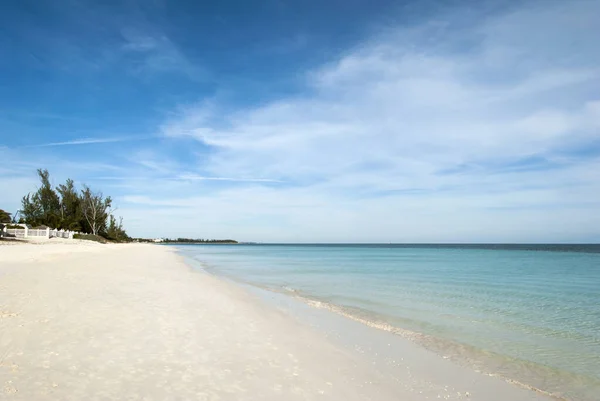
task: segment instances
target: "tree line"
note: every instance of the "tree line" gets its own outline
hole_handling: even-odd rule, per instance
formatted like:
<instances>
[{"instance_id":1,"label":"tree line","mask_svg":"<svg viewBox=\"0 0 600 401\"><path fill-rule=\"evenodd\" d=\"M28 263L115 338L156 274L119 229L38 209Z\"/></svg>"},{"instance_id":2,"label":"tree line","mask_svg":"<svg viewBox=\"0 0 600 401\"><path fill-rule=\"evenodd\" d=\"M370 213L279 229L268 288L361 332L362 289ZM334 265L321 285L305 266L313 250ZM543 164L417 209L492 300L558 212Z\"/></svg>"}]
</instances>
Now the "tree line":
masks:
<instances>
[{"instance_id":1,"label":"tree line","mask_svg":"<svg viewBox=\"0 0 600 401\"><path fill-rule=\"evenodd\" d=\"M112 201L111 196L104 196L102 192L96 192L86 185L79 191L72 179L67 179L65 183L53 188L50 182L50 174L45 168L36 170L42 185L36 191L23 196L21 210L13 217L8 213L0 209L0 219L36 226L44 225L52 228L77 231L100 236L110 240L119 241L130 240L123 226L122 218L117 219L113 216Z\"/></svg>"},{"instance_id":2,"label":"tree line","mask_svg":"<svg viewBox=\"0 0 600 401\"><path fill-rule=\"evenodd\" d=\"M184 238L170 239L166 238L161 242L168 243L204 243L217 244L215 243L222 244L237 244L238 242L234 240L230 239L221 239L223 240L215 239L198 239Z\"/></svg>"}]
</instances>

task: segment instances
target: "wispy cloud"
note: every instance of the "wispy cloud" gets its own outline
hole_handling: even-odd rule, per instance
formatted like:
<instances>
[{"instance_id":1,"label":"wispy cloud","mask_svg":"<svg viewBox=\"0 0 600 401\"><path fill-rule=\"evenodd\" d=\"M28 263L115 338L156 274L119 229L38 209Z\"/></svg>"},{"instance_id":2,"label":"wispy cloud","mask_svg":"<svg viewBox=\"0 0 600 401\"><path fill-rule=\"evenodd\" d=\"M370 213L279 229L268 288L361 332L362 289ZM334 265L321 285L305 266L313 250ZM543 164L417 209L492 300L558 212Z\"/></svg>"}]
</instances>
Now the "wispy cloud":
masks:
<instances>
[{"instance_id":1,"label":"wispy cloud","mask_svg":"<svg viewBox=\"0 0 600 401\"><path fill-rule=\"evenodd\" d=\"M205 85L198 85L198 101L179 105L157 129L159 140L139 143L152 137L117 136L128 131L114 130L111 138L88 131L70 131L77 139L39 135L38 143L27 148L0 147L5 170L0 169L0 194L25 193L35 187L35 168L52 166L53 179L73 178L105 190L113 196L133 235L206 236L268 241L561 241L600 240L600 205L595 201L600 190L600 54L598 50L600 3L583 0L514 2L500 12L473 6L411 21L411 26L392 26L329 59L333 61L294 76L294 85L277 98L281 83L260 82L267 90L244 99L249 87L236 86L235 79L212 84L221 95L206 99ZM135 76L135 92L188 98L194 87L178 92L181 77L201 82L209 76L189 49L142 16L116 18L102 14L102 29L87 31L93 37L52 36L43 24L32 22L34 35L20 46L28 50L36 42L40 68L66 68L71 73L125 72ZM316 37L298 36L293 42L263 50L284 57L288 49L309 53ZM129 132L145 132L157 115L145 117L141 111L141 128ZM98 20L90 14L80 22L78 8L71 17L79 25ZM164 77L165 88L151 88L151 78ZM162 110L171 106L162 97L153 105ZM31 116L31 120L56 119L51 114ZM218 90L237 92L232 102ZM6 207L17 208L19 200L16 196ZM115 88L126 78L118 74ZM215 57L213 66L228 58ZM78 152L62 151L79 145Z\"/></svg>"},{"instance_id":2,"label":"wispy cloud","mask_svg":"<svg viewBox=\"0 0 600 401\"><path fill-rule=\"evenodd\" d=\"M184 174L176 177L177 179L187 181L219 181L242 182L261 182L280 183L284 181L272 179L266 178L255 178L237 177L239 178L231 177L224 177L202 176L194 174Z\"/></svg>"},{"instance_id":3,"label":"wispy cloud","mask_svg":"<svg viewBox=\"0 0 600 401\"><path fill-rule=\"evenodd\" d=\"M589 171L600 164L600 151L584 159L575 157L567 163L550 161L564 157L564 149L584 148L598 139L600 75L598 52L591 52L600 29L590 16L600 13L598 2L575 1L564 4L554 1L542 3L530 2L500 14L488 15L468 24L452 13L437 17L446 23L426 22L415 27L393 29L350 50L337 61L306 73L306 92L259 106L221 114L218 105L191 107L165 123L161 129L167 138L192 137L211 148L203 175L225 177L252 176L285 181L291 185L254 193L229 191L228 196L256 199L255 209L266 214L293 200L318 200L323 212L303 212L288 207L279 217L287 221L292 219L302 232L310 232L309 224L346 226L353 221L356 229L379 233L378 239L397 238L399 226L424 239L431 230L440 233L439 240L453 240L450 228L462 223L462 232L454 232L459 239L474 238L487 227L498 226L497 239L508 240L526 222L536 225L518 234L560 237L560 226L572 228L571 236L578 232L572 222L577 220L587 235L594 232L583 216L589 212L588 196L600 190L598 173ZM552 218L530 211L536 205L555 204L559 210ZM203 197L202 203L218 208L218 202ZM525 160L549 160L531 167ZM512 205L511 212L497 210L501 205ZM269 206L260 203L258 195L269 198ZM568 205L561 202L563 196L572 199ZM332 228L328 238L341 230ZM516 211L521 205L528 215ZM557 40L549 43L546 34ZM582 51L574 52L573 43ZM478 166L472 170L460 166Z\"/></svg>"},{"instance_id":4,"label":"wispy cloud","mask_svg":"<svg viewBox=\"0 0 600 401\"><path fill-rule=\"evenodd\" d=\"M138 136L134 137L133 136L129 137L102 138L84 138L71 140L67 141L46 143L26 146L22 146L25 148L54 147L61 146L74 146L83 145L100 144L121 142L132 141L138 141L147 140L152 138L152 136Z\"/></svg>"},{"instance_id":5,"label":"wispy cloud","mask_svg":"<svg viewBox=\"0 0 600 401\"><path fill-rule=\"evenodd\" d=\"M12 119L25 120L60 120L77 122L81 122L86 121L84 118L63 114L45 112L41 112L18 110L0 110L0 117L8 117Z\"/></svg>"},{"instance_id":6,"label":"wispy cloud","mask_svg":"<svg viewBox=\"0 0 600 401\"><path fill-rule=\"evenodd\" d=\"M448 48L477 32L482 39L477 50L460 50L449 53L443 49L430 49L425 45L431 32L426 24L410 36L413 44L403 43L403 30L351 51L337 62L308 74L309 82L316 93L294 98L283 99L259 108L242 110L228 115L217 125L212 121L218 113L202 108L189 110L183 115L165 125L163 132L170 136L193 136L218 150L211 160L214 170L229 173L243 171L260 176L317 174L336 175L349 171L354 175L353 166L359 163L389 161L391 178L400 170L426 170L427 166L436 167L461 164L482 159L512 160L534 154L551 152L571 143L585 142L595 135L597 99L582 93L582 89L598 82L600 73L592 60L582 59L570 67L547 62L570 52L570 47L537 49L525 39L513 43L514 31L526 36L531 27L522 21L531 21L542 31L553 31L557 19L564 24L558 30L571 33L577 32L577 16L567 19L558 17L563 7L557 2L545 5L541 18L538 7L532 6L483 22L459 33L444 32ZM517 55L530 54L531 65L525 69L521 58L507 54L491 66L488 61L509 45ZM583 17L592 11L590 2L570 3L570 14ZM587 33L578 39L582 46L594 36Z\"/></svg>"},{"instance_id":7,"label":"wispy cloud","mask_svg":"<svg viewBox=\"0 0 600 401\"><path fill-rule=\"evenodd\" d=\"M233 177L225 177L203 176L195 174L180 174L182 175L161 176L159 180L163 183L170 181L220 181L238 183L248 182L251 183L282 183L283 181L274 179L264 178ZM155 181L157 177L138 175L136 176L102 176L94 177L95 180L100 180L129 181Z\"/></svg>"}]
</instances>

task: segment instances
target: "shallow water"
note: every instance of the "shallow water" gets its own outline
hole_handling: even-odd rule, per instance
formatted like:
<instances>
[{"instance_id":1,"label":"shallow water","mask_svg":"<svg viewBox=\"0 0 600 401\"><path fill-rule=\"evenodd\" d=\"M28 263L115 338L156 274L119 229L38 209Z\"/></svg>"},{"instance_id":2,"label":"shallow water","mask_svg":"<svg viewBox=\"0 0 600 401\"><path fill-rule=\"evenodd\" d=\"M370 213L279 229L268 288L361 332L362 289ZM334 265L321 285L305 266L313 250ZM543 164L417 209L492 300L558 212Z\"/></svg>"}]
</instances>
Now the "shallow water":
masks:
<instances>
[{"instance_id":1,"label":"shallow water","mask_svg":"<svg viewBox=\"0 0 600 401\"><path fill-rule=\"evenodd\" d=\"M178 247L184 255L203 263L210 272L272 290L288 292L369 324L405 335L410 331L426 335L411 337L427 347L486 372L500 375L572 400L597 400L600 393L600 247L596 245L573 246L521 245L505 246L353 245L187 245Z\"/></svg>"}]
</instances>

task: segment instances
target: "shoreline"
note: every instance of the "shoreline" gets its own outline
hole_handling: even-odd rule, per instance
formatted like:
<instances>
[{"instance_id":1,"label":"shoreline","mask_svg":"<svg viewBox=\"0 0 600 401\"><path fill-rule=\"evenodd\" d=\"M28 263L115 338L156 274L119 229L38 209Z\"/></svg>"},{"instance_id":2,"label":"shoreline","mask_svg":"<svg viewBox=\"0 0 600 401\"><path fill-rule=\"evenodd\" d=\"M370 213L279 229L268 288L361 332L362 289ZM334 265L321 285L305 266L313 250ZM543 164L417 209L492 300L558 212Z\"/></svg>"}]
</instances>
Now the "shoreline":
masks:
<instances>
[{"instance_id":1,"label":"shoreline","mask_svg":"<svg viewBox=\"0 0 600 401\"><path fill-rule=\"evenodd\" d=\"M465 356L446 352L441 344L453 347L472 348L473 352L484 353L482 351L469 346L416 331L403 328L389 323L382 319L373 319L364 316L368 314L372 316L373 312L361 311L363 315L350 312L349 309L317 298L312 298L288 287L277 289L248 282L236 277L220 274L200 261L184 255L180 254L182 258L191 268L200 273L210 275L244 288L253 293L257 293L264 299L269 298L267 294L276 294L310 307L312 309L322 310L329 314L334 314L372 329L392 334L436 355L441 358L446 359L457 365L471 370L482 375L499 379L513 386L527 390L558 401L574 401L554 392L543 389L519 380L502 373L494 372L490 369L486 369L486 361L480 360L474 361ZM303 313L297 307L288 307L294 313ZM349 324L348 328L352 329ZM323 317L327 319L331 317Z\"/></svg>"},{"instance_id":2,"label":"shoreline","mask_svg":"<svg viewBox=\"0 0 600 401\"><path fill-rule=\"evenodd\" d=\"M449 360L458 365L463 366L483 375L498 378L508 383L543 395L559 401L572 401L576 399L567 397L552 391L541 388L524 380L517 379L518 375L496 371L490 366L499 364L497 360L501 359L510 366L504 370L512 371L519 365L527 365L524 369L534 369L538 375L540 370L549 369L540 365L489 352L455 341L449 340L422 332L407 329L390 323L382 319L362 317L373 312L359 311L350 312L350 309L338 305L297 294L291 294L293 298L308 305L313 308L322 309L359 323L373 329L388 332L407 340L414 344L432 352L441 357ZM551 372L545 371L544 376L545 378L563 375L573 376L566 372ZM554 379L546 379L551 383L556 383ZM280 292L287 295L285 290Z\"/></svg>"},{"instance_id":3,"label":"shoreline","mask_svg":"<svg viewBox=\"0 0 600 401\"><path fill-rule=\"evenodd\" d=\"M446 359L457 365L470 369L479 374L486 376L497 378L511 385L531 391L558 401L573 401L575 400L543 389L511 377L505 374L493 372L485 366L486 362L481 360L474 361L463 355L449 355L439 346L432 346L432 344L442 342L453 347L467 347L466 345L437 337L424 333L407 329L393 325L383 320L370 319L347 311L344 307L324 301L301 295L294 290L284 289L278 290L264 286L260 286L230 277L217 274L212 272L208 269L201 267L203 273L211 275L215 277L246 288L251 292L264 292L283 296L313 308L322 310L360 324L371 329L392 334L417 346L434 353L441 358ZM469 346L474 352L482 353L482 351ZM192 265L191 269L198 269Z\"/></svg>"},{"instance_id":4,"label":"shoreline","mask_svg":"<svg viewBox=\"0 0 600 401\"><path fill-rule=\"evenodd\" d=\"M432 346L432 344L442 342L453 347L461 347L468 348L463 344L444 339L420 332L410 330L390 324L382 320L380 321L373 319L363 318L358 315L346 311L344 308L334 304L328 303L297 295L295 298L314 308L323 309L347 318L371 328L391 333L409 341L428 350L445 359L448 359L454 363L469 368L482 375L499 378L504 381L511 384L543 395L559 401L574 401L554 393L534 386L500 373L491 372L490 369L479 369L472 365L474 361L469 359L463 355L454 354L441 351L445 348L439 346ZM467 352L473 352L482 353L482 351L473 347L467 347L471 349ZM485 365L485 361L477 360L476 362L481 365Z\"/></svg>"},{"instance_id":5,"label":"shoreline","mask_svg":"<svg viewBox=\"0 0 600 401\"><path fill-rule=\"evenodd\" d=\"M540 401L549 398L459 366L395 335L370 328L329 312L326 318L310 323L283 306L276 307L244 288L209 274L200 274L172 249L145 245L57 244L2 246L0 272L0 350L0 394L11 400L149 399L272 400L375 400L379 401L441 399ZM349 322L356 325L350 333L341 332ZM314 313L320 310L304 305Z\"/></svg>"},{"instance_id":6,"label":"shoreline","mask_svg":"<svg viewBox=\"0 0 600 401\"><path fill-rule=\"evenodd\" d=\"M205 273L238 285L243 286L252 292L256 291L277 294L284 296L314 308L324 310L332 314L338 315L375 330L387 332L395 335L456 364L472 370L479 374L500 379L514 386L528 390L559 401L573 401L579 399L580 394L569 396L552 389L565 380L573 382L583 379L569 372L556 370L545 366L480 349L473 346L411 329L407 329L389 321L371 311L341 306L322 299L304 294L295 289L287 287L276 288L249 282L237 277L219 273L217 269L207 266L201 261L182 255L186 262ZM588 394L586 400L596 400ZM585 380L593 381L592 377L585 377ZM600 383L594 382L595 387ZM523 379L526 375L530 379Z\"/></svg>"}]
</instances>

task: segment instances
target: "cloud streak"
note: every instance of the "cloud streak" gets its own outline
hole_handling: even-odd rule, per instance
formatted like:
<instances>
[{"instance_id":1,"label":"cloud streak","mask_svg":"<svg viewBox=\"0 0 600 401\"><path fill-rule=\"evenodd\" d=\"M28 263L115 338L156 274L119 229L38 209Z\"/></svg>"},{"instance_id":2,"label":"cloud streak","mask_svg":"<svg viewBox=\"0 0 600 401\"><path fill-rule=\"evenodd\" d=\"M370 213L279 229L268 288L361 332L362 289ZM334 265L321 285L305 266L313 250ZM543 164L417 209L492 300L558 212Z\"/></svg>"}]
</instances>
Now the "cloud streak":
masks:
<instances>
[{"instance_id":1,"label":"cloud streak","mask_svg":"<svg viewBox=\"0 0 600 401\"><path fill-rule=\"evenodd\" d=\"M69 140L70 141L53 142L40 144L25 146L22 148L37 148L48 147L71 146L89 145L98 144L115 143L119 142L134 141L138 141L147 140L153 138L150 136L139 136L135 137L126 137L104 138L84 138Z\"/></svg>"},{"instance_id":2,"label":"cloud streak","mask_svg":"<svg viewBox=\"0 0 600 401\"><path fill-rule=\"evenodd\" d=\"M194 174L185 174L175 177L179 180L188 181L218 181L241 182L252 182L275 183L280 183L284 181L274 179L264 178L230 177L222 177L202 176Z\"/></svg>"}]
</instances>

